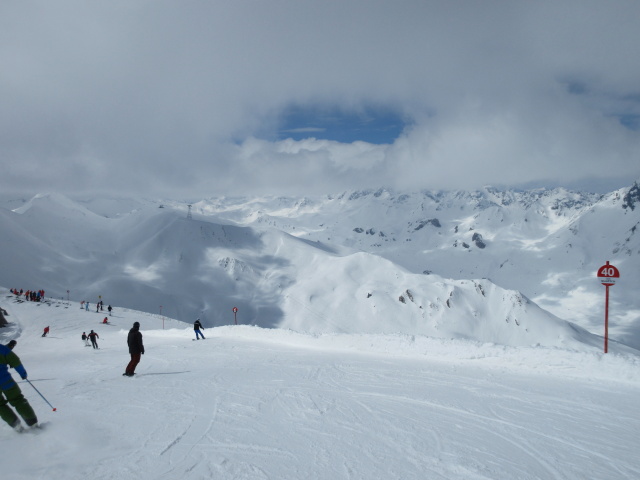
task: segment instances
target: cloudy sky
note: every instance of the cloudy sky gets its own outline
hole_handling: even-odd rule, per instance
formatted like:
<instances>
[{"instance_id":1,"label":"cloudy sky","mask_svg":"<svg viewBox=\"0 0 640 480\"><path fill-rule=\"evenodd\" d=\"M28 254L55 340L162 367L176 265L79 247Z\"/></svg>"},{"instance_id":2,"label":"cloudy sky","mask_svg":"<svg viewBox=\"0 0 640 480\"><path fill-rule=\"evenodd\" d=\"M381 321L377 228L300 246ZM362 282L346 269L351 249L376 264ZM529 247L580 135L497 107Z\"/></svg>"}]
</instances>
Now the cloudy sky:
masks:
<instances>
[{"instance_id":1,"label":"cloudy sky","mask_svg":"<svg viewBox=\"0 0 640 480\"><path fill-rule=\"evenodd\" d=\"M305 0L185 0L49 1L17 2L0 0L0 190L13 191L79 193L108 191L178 198L233 194L297 194L334 193L353 188L436 189L476 189L484 185L530 187L561 185L604 192L632 184L640 175L640 1L554 1Z\"/></svg>"}]
</instances>

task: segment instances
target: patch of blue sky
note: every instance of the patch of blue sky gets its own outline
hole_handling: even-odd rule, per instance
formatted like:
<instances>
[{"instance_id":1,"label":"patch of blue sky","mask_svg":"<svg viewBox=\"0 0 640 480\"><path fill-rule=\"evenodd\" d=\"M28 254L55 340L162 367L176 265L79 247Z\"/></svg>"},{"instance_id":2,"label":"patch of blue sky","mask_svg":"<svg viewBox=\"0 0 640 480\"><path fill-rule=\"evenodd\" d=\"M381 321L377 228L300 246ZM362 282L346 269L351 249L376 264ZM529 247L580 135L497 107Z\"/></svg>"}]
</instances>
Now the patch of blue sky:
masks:
<instances>
[{"instance_id":1,"label":"patch of blue sky","mask_svg":"<svg viewBox=\"0 0 640 480\"><path fill-rule=\"evenodd\" d=\"M621 124L627 128L636 131L640 130L640 114L618 114L616 116Z\"/></svg>"},{"instance_id":2,"label":"patch of blue sky","mask_svg":"<svg viewBox=\"0 0 640 480\"><path fill-rule=\"evenodd\" d=\"M339 107L329 107L310 105L293 105L286 108L279 117L279 127L277 131L277 140L289 138L300 140L307 138L325 139L345 143L352 143L356 141L362 141L374 144L391 144L398 138L408 124L407 119L399 112L391 108L381 107L369 107L352 110Z\"/></svg>"},{"instance_id":3,"label":"patch of blue sky","mask_svg":"<svg viewBox=\"0 0 640 480\"><path fill-rule=\"evenodd\" d=\"M640 94L636 93L622 95L611 92L594 90L582 81L571 80L565 82L567 92L573 95L581 96L586 98L597 108L601 109L608 116L616 119L621 125L630 130L636 131L640 131Z\"/></svg>"}]
</instances>

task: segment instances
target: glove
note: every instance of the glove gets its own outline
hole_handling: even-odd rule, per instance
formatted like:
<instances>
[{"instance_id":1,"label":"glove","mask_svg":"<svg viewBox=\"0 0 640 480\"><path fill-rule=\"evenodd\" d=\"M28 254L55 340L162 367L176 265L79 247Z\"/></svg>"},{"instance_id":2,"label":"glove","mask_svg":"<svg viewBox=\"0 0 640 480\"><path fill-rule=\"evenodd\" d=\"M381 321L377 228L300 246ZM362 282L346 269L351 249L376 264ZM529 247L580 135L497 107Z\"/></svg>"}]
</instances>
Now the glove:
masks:
<instances>
[{"instance_id":1,"label":"glove","mask_svg":"<svg viewBox=\"0 0 640 480\"><path fill-rule=\"evenodd\" d=\"M15 369L19 374L23 380L26 380L27 378L27 373L25 369L22 365L19 365L15 367Z\"/></svg>"}]
</instances>

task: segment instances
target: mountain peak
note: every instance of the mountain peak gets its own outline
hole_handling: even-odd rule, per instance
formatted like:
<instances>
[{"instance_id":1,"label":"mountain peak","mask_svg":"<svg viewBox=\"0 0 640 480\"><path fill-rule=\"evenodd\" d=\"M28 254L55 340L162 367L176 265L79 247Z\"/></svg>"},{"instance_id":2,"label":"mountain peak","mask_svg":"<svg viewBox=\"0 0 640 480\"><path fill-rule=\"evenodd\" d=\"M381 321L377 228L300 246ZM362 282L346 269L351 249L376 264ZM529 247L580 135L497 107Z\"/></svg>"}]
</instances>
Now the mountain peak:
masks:
<instances>
[{"instance_id":1,"label":"mountain peak","mask_svg":"<svg viewBox=\"0 0 640 480\"><path fill-rule=\"evenodd\" d=\"M22 206L12 211L21 215L34 210L55 214L67 214L72 213L79 214L84 216L89 215L95 215L84 207L75 202L64 195L59 193L41 193L36 195L28 201Z\"/></svg>"}]
</instances>

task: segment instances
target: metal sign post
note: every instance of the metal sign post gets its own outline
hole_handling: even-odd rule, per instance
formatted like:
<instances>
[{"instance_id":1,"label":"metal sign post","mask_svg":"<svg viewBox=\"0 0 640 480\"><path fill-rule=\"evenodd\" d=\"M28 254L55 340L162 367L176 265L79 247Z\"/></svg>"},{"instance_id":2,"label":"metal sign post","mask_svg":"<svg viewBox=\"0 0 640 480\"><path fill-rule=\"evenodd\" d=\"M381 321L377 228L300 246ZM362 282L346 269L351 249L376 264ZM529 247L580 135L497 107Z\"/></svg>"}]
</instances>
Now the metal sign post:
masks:
<instances>
[{"instance_id":1,"label":"metal sign post","mask_svg":"<svg viewBox=\"0 0 640 480\"><path fill-rule=\"evenodd\" d=\"M237 315L238 309L237 307L233 307L234 318L234 322L236 326L237 324Z\"/></svg>"},{"instance_id":2,"label":"metal sign post","mask_svg":"<svg viewBox=\"0 0 640 480\"><path fill-rule=\"evenodd\" d=\"M615 285L616 281L620 276L619 270L607 261L605 265L601 266L598 270L597 275L601 282L606 287L605 306L605 321L604 344L604 353L608 353L608 324L609 302L609 287Z\"/></svg>"}]
</instances>

